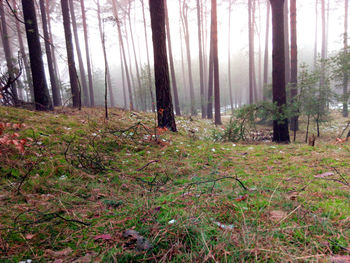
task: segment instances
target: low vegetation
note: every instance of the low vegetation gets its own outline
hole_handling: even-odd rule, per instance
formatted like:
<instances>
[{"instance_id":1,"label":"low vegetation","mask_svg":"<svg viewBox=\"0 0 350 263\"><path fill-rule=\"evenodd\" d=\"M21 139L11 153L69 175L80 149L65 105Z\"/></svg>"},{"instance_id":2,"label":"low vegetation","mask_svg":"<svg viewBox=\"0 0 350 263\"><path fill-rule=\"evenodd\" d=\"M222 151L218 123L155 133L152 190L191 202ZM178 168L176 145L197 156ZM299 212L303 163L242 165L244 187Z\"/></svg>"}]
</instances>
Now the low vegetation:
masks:
<instances>
[{"instance_id":1,"label":"low vegetation","mask_svg":"<svg viewBox=\"0 0 350 263\"><path fill-rule=\"evenodd\" d=\"M232 142L218 138L218 134L225 134L225 126L214 129L211 122L194 118L178 117L177 122L178 134L162 129L155 129L155 115L147 113L131 112L114 109L110 111L110 119L105 122L103 110L90 109L59 111L53 113L33 112L0 106L0 262L210 262L342 262L350 258L350 146L348 141L336 143L336 139L348 122L333 111L333 121L321 124L322 133L313 148L304 143L306 120L301 119L295 144L279 145L269 142L269 127L258 126L246 136L249 141ZM310 127L310 134L317 132Z\"/></svg>"}]
</instances>

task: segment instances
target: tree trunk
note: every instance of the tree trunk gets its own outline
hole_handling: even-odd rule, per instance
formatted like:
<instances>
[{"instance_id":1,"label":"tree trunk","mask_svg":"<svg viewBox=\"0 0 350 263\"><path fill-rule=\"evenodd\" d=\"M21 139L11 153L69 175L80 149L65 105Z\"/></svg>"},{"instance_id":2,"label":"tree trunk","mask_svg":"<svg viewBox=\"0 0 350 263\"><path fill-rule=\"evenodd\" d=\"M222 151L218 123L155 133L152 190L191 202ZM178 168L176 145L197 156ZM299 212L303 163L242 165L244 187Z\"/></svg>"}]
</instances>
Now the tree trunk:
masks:
<instances>
[{"instance_id":1,"label":"tree trunk","mask_svg":"<svg viewBox=\"0 0 350 263\"><path fill-rule=\"evenodd\" d=\"M343 117L348 117L348 102L349 98L348 89L348 74L346 69L344 69L343 76L343 109L342 114L343 112ZM347 41L348 35L348 0L345 0L345 7L344 26L344 57L347 57L348 53L348 39Z\"/></svg>"},{"instance_id":2,"label":"tree trunk","mask_svg":"<svg viewBox=\"0 0 350 263\"><path fill-rule=\"evenodd\" d=\"M170 88L169 71L167 56L166 43L165 20L165 13L164 0L151 0L150 3L150 9L153 45L154 53L154 62L155 76L156 88L157 106L158 126L162 128L165 127L169 129L174 132L176 131L176 127Z\"/></svg>"},{"instance_id":3,"label":"tree trunk","mask_svg":"<svg viewBox=\"0 0 350 263\"><path fill-rule=\"evenodd\" d=\"M22 0L22 5L26 31L30 60L32 75L34 90L34 98L36 110L46 111L49 110L53 110L53 108L49 93L45 76L44 65L42 57L38 28L35 9L33 0Z\"/></svg>"},{"instance_id":4,"label":"tree trunk","mask_svg":"<svg viewBox=\"0 0 350 263\"><path fill-rule=\"evenodd\" d=\"M172 84L174 97L175 111L177 116L181 116L181 111L180 111L178 94L176 78L175 73L175 69L174 65L172 49L171 38L169 21L168 14L167 6L167 2L166 1L164 2L165 12L166 32L167 36L168 50L169 54L170 68Z\"/></svg>"},{"instance_id":5,"label":"tree trunk","mask_svg":"<svg viewBox=\"0 0 350 263\"><path fill-rule=\"evenodd\" d=\"M183 83L183 90L186 91L187 91L187 81L185 71L184 60L184 56L183 39L182 27L180 26L179 28L180 42L181 60L182 77ZM180 8L180 23L181 25L181 2L179 2ZM184 106L184 103L183 104Z\"/></svg>"},{"instance_id":6,"label":"tree trunk","mask_svg":"<svg viewBox=\"0 0 350 263\"><path fill-rule=\"evenodd\" d=\"M211 22L212 34L211 36L213 44L213 51L214 83L214 88L215 104L214 109L215 107L215 125L220 125L222 124L221 120L220 105L220 94L219 75L219 71L218 50L218 39L217 18L217 2L216 0L212 0L211 3Z\"/></svg>"},{"instance_id":7,"label":"tree trunk","mask_svg":"<svg viewBox=\"0 0 350 263\"><path fill-rule=\"evenodd\" d=\"M231 66L231 16L232 0L229 0L229 11L228 9L229 15L229 21L228 44L228 71L229 89L230 101L231 109L232 115L233 113L234 109L233 102L232 89L232 85Z\"/></svg>"},{"instance_id":8,"label":"tree trunk","mask_svg":"<svg viewBox=\"0 0 350 263\"><path fill-rule=\"evenodd\" d=\"M88 90L84 65L81 52L77 26L73 0L69 0L71 19L73 31L75 42L76 54L77 52L79 66L80 76L81 83L83 91L83 105L85 106L89 106L89 95Z\"/></svg>"},{"instance_id":9,"label":"tree trunk","mask_svg":"<svg viewBox=\"0 0 350 263\"><path fill-rule=\"evenodd\" d=\"M255 1L253 0L248 0L248 24L249 44L249 104L253 104L255 100L254 95L254 66L255 68L254 61L254 21L253 23L254 18L253 5L252 1Z\"/></svg>"},{"instance_id":10,"label":"tree trunk","mask_svg":"<svg viewBox=\"0 0 350 263\"><path fill-rule=\"evenodd\" d=\"M208 81L208 95L207 114L207 118L209 119L213 119L213 77L214 72L213 71L214 64L213 61L213 44L212 37L210 37L210 43L209 62ZM212 32L213 28L211 26L211 31L210 35L212 36L213 33Z\"/></svg>"},{"instance_id":11,"label":"tree trunk","mask_svg":"<svg viewBox=\"0 0 350 263\"><path fill-rule=\"evenodd\" d=\"M293 104L296 100L297 94L298 94L297 85L298 63L297 41L297 22L296 15L297 17L296 4L296 0L290 0L290 13L291 35L291 99ZM293 131L297 131L298 129L298 119L297 112L295 112L296 116L292 117L291 120L291 130Z\"/></svg>"},{"instance_id":12,"label":"tree trunk","mask_svg":"<svg viewBox=\"0 0 350 263\"><path fill-rule=\"evenodd\" d=\"M5 13L4 11L3 0L0 0L0 10L2 34L1 35L3 46L9 77L14 80L14 73L16 69L13 65L13 61L12 52L10 45L9 36L7 29L7 23ZM15 80L11 85L11 92L13 97L13 101L14 105L17 105L18 103L17 86Z\"/></svg>"},{"instance_id":13,"label":"tree trunk","mask_svg":"<svg viewBox=\"0 0 350 263\"><path fill-rule=\"evenodd\" d=\"M182 22L184 31L185 43L187 54L188 69L189 83L190 92L191 106L191 115L195 115L197 114L195 104L195 99L192 72L191 53L189 33L188 18L188 6L184 0L182 8Z\"/></svg>"},{"instance_id":14,"label":"tree trunk","mask_svg":"<svg viewBox=\"0 0 350 263\"><path fill-rule=\"evenodd\" d=\"M285 73L285 51L284 49L285 45L284 38L284 0L270 0L271 5L272 9L273 41L273 101L277 106L279 111L282 111L286 104L286 96ZM274 120L273 125L273 141L280 143L289 143L290 141L288 126L288 119L284 119L282 120Z\"/></svg>"},{"instance_id":15,"label":"tree trunk","mask_svg":"<svg viewBox=\"0 0 350 263\"><path fill-rule=\"evenodd\" d=\"M54 106L60 106L63 104L62 103L58 86L56 80L52 57L51 48L49 40L50 39L48 31L47 22L47 18L46 13L45 4L44 0L39 0L40 6L42 20L42 23L44 35L45 48L47 60L51 86Z\"/></svg>"},{"instance_id":16,"label":"tree trunk","mask_svg":"<svg viewBox=\"0 0 350 263\"><path fill-rule=\"evenodd\" d=\"M203 66L203 60L202 49L202 45L201 22L201 9L200 2L201 1L197 0L197 23L198 35L198 39L199 49L198 47L199 53L199 63L200 83L200 96L201 108L201 112L202 118L205 118L205 108L204 104L205 100L204 93L204 85Z\"/></svg>"},{"instance_id":17,"label":"tree trunk","mask_svg":"<svg viewBox=\"0 0 350 263\"><path fill-rule=\"evenodd\" d=\"M314 51L314 71L316 68L318 52L318 0L316 0L315 5L315 14L316 18L315 25L315 34Z\"/></svg>"},{"instance_id":18,"label":"tree trunk","mask_svg":"<svg viewBox=\"0 0 350 263\"><path fill-rule=\"evenodd\" d=\"M61 0L61 5L63 20L65 36L66 47L68 63L69 74L71 89L73 105L74 108L81 108L81 97L80 90L78 84L77 74L75 65L72 38L69 9L68 2L70 0ZM22 0L25 1L27 0Z\"/></svg>"},{"instance_id":19,"label":"tree trunk","mask_svg":"<svg viewBox=\"0 0 350 263\"><path fill-rule=\"evenodd\" d=\"M285 70L286 77L285 78L286 82L286 86L287 88L290 82L291 74L290 56L289 47L289 13L288 0L285 0L284 7L284 29L285 39L284 37L285 43L285 61L286 65Z\"/></svg>"},{"instance_id":20,"label":"tree trunk","mask_svg":"<svg viewBox=\"0 0 350 263\"><path fill-rule=\"evenodd\" d=\"M122 84L123 86L123 97L124 105L124 109L125 109L129 108L126 106L128 105L127 100L127 93L125 81L125 73L122 53L121 49L119 49L121 65Z\"/></svg>"},{"instance_id":21,"label":"tree trunk","mask_svg":"<svg viewBox=\"0 0 350 263\"><path fill-rule=\"evenodd\" d=\"M119 41L122 52L124 64L125 73L127 82L129 98L129 107L132 112L134 109L134 107L132 89L131 85L129 72L127 62L122 35L120 21L119 19L117 6L115 0L112 1L113 7L113 11L117 24Z\"/></svg>"},{"instance_id":22,"label":"tree trunk","mask_svg":"<svg viewBox=\"0 0 350 263\"><path fill-rule=\"evenodd\" d=\"M147 63L148 67L147 71L148 75L148 79L149 83L148 84L151 97L152 107L152 112L155 112L155 104L152 85L152 81L150 64L149 51L148 43L148 39L146 23L145 13L144 8L144 4L143 0L141 0L143 16L143 20L145 36L146 47L147 59Z\"/></svg>"},{"instance_id":23,"label":"tree trunk","mask_svg":"<svg viewBox=\"0 0 350 263\"><path fill-rule=\"evenodd\" d=\"M105 70L106 78L107 78L106 82L108 85L109 95L110 99L110 103L111 107L115 107L114 95L112 87L110 72L108 60L106 52L105 41L104 30L103 32L101 16L100 5L99 0L97 0L97 8L98 24L101 42L103 50L104 59L105 63Z\"/></svg>"},{"instance_id":24,"label":"tree trunk","mask_svg":"<svg viewBox=\"0 0 350 263\"><path fill-rule=\"evenodd\" d=\"M32 78L30 70L30 67L27 55L25 49L22 36L22 32L21 30L19 21L16 19L15 19L17 35L21 56L23 58L23 62L25 70L27 82L29 89L31 100L33 103L34 101L34 90ZM13 0L13 5L16 11L16 12L20 12L20 11L17 5L16 0Z\"/></svg>"},{"instance_id":25,"label":"tree trunk","mask_svg":"<svg viewBox=\"0 0 350 263\"><path fill-rule=\"evenodd\" d=\"M268 78L269 54L269 41L270 23L270 5L269 0L266 0L267 9L266 22L265 44L264 63L264 67L263 86L263 101L267 101L266 92L266 90L268 86Z\"/></svg>"},{"instance_id":26,"label":"tree trunk","mask_svg":"<svg viewBox=\"0 0 350 263\"><path fill-rule=\"evenodd\" d=\"M93 82L92 75L91 63L90 56L89 44L88 37L87 25L86 20L86 16L84 0L80 0L81 9L83 25L84 36L85 46L86 59L87 63L87 68L89 84L89 90L90 106L92 107L95 105L94 98Z\"/></svg>"}]
</instances>

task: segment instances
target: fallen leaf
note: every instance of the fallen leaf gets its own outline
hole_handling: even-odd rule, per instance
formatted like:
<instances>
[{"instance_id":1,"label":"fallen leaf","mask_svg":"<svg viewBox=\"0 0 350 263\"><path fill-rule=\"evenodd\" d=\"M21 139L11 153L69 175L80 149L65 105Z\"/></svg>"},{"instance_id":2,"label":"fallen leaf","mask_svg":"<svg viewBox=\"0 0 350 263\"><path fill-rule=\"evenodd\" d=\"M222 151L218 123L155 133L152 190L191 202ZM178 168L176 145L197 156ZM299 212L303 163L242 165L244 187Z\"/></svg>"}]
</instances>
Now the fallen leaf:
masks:
<instances>
[{"instance_id":1,"label":"fallen leaf","mask_svg":"<svg viewBox=\"0 0 350 263\"><path fill-rule=\"evenodd\" d=\"M297 196L298 198L299 193L297 192L292 192L288 195L288 199L292 200L296 200Z\"/></svg>"},{"instance_id":2,"label":"fallen leaf","mask_svg":"<svg viewBox=\"0 0 350 263\"><path fill-rule=\"evenodd\" d=\"M113 237L109 234L100 234L102 235L98 235L94 237L94 239L95 241L100 239L105 240L111 240L112 238Z\"/></svg>"},{"instance_id":3,"label":"fallen leaf","mask_svg":"<svg viewBox=\"0 0 350 263\"><path fill-rule=\"evenodd\" d=\"M240 202L244 201L248 198L248 194L245 194L245 195L237 197L236 199L235 197L235 201Z\"/></svg>"},{"instance_id":4,"label":"fallen leaf","mask_svg":"<svg viewBox=\"0 0 350 263\"><path fill-rule=\"evenodd\" d=\"M331 257L331 262L334 263L350 263L350 256L348 255L336 255Z\"/></svg>"},{"instance_id":5,"label":"fallen leaf","mask_svg":"<svg viewBox=\"0 0 350 263\"><path fill-rule=\"evenodd\" d=\"M273 221L279 221L283 219L283 218L287 216L287 212L282 211L278 210L273 210L275 211L271 211L270 214L270 219Z\"/></svg>"},{"instance_id":6,"label":"fallen leaf","mask_svg":"<svg viewBox=\"0 0 350 263\"><path fill-rule=\"evenodd\" d=\"M32 234L26 234L25 237L25 239L29 240L34 239L32 238L36 235Z\"/></svg>"},{"instance_id":7,"label":"fallen leaf","mask_svg":"<svg viewBox=\"0 0 350 263\"><path fill-rule=\"evenodd\" d=\"M84 256L77 259L72 262L73 263L87 263L94 262L93 260L94 256L95 258L97 254L94 252L90 252L92 253L88 253Z\"/></svg>"},{"instance_id":8,"label":"fallen leaf","mask_svg":"<svg viewBox=\"0 0 350 263\"><path fill-rule=\"evenodd\" d=\"M335 175L334 174L333 172L327 172L313 176L316 178L323 178L331 176Z\"/></svg>"},{"instance_id":9,"label":"fallen leaf","mask_svg":"<svg viewBox=\"0 0 350 263\"><path fill-rule=\"evenodd\" d=\"M66 248L62 250L58 251L54 251L49 249L45 250L46 254L47 254L53 257L58 257L58 258L67 256L74 251L69 247L67 248Z\"/></svg>"}]
</instances>

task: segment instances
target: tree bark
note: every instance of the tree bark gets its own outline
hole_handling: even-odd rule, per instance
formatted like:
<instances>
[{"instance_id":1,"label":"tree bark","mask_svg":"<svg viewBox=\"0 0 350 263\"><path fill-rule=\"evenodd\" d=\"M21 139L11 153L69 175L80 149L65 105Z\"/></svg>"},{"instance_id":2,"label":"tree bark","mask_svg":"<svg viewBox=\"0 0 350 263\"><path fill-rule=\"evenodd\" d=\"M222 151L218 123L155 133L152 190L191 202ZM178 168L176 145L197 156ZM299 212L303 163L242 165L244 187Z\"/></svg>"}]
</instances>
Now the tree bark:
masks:
<instances>
[{"instance_id":1,"label":"tree bark","mask_svg":"<svg viewBox=\"0 0 350 263\"><path fill-rule=\"evenodd\" d=\"M348 112L348 102L349 98L348 89L348 76L347 69L344 69L343 76L343 109L342 114L343 112L343 117L348 117L349 113ZM345 0L345 7L344 26L344 57L347 57L348 53L348 0Z\"/></svg>"},{"instance_id":2,"label":"tree bark","mask_svg":"<svg viewBox=\"0 0 350 263\"><path fill-rule=\"evenodd\" d=\"M168 47L169 56L170 68L172 84L174 97L175 111L177 116L181 116L181 111L180 111L178 94L176 77L175 74L175 70L173 58L172 47L171 38L169 21L168 14L167 6L167 2L166 1L164 2L165 12L166 31Z\"/></svg>"},{"instance_id":3,"label":"tree bark","mask_svg":"<svg viewBox=\"0 0 350 263\"><path fill-rule=\"evenodd\" d=\"M35 9L33 0L22 0L22 5L26 31L30 60L32 75L34 90L34 97L35 105L36 109L42 111L53 110L51 99L49 93L45 76L44 65L42 57L39 35Z\"/></svg>"},{"instance_id":4,"label":"tree bark","mask_svg":"<svg viewBox=\"0 0 350 263\"><path fill-rule=\"evenodd\" d=\"M208 95L207 114L207 118L209 119L213 119L213 77L214 72L213 71L214 64L213 61L213 44L212 37L210 37L210 44L209 61L208 80ZM212 31L213 30L211 26L211 31L210 36L213 34Z\"/></svg>"},{"instance_id":5,"label":"tree bark","mask_svg":"<svg viewBox=\"0 0 350 263\"><path fill-rule=\"evenodd\" d=\"M89 44L88 37L88 32L86 18L86 14L84 0L80 0L81 9L83 25L84 37L85 45L85 49L87 65L87 69L89 85L89 90L90 106L92 107L95 105L94 98L93 82L92 75L91 63L90 56Z\"/></svg>"},{"instance_id":6,"label":"tree bark","mask_svg":"<svg viewBox=\"0 0 350 263\"><path fill-rule=\"evenodd\" d=\"M126 92L127 93L125 81L125 75L123 63L123 58L121 49L119 49L121 65L122 84L123 86L123 97L124 105L124 109L127 109L127 105L128 105L127 101L127 97L126 94L127 96Z\"/></svg>"},{"instance_id":7,"label":"tree bark","mask_svg":"<svg viewBox=\"0 0 350 263\"><path fill-rule=\"evenodd\" d=\"M298 60L297 39L297 17L296 4L296 0L290 0L290 12L291 44L291 97L292 103L296 101L296 98L298 93L297 86L298 64ZM290 126L292 131L297 131L298 129L298 116L295 116L291 118L291 124ZM297 112L294 113L297 114Z\"/></svg>"},{"instance_id":8,"label":"tree bark","mask_svg":"<svg viewBox=\"0 0 350 263\"><path fill-rule=\"evenodd\" d=\"M232 115L233 113L234 109L233 102L232 89L232 85L231 66L231 16L232 0L229 0L229 11L228 9L229 15L229 21L228 44L228 71L229 89L230 101L231 109Z\"/></svg>"},{"instance_id":9,"label":"tree bark","mask_svg":"<svg viewBox=\"0 0 350 263\"><path fill-rule=\"evenodd\" d=\"M255 79L255 75L254 50L254 9L252 1L255 1L253 0L248 0L248 24L249 44L249 104L252 104L256 101L256 97L254 97L255 93L255 87L254 89Z\"/></svg>"},{"instance_id":10,"label":"tree bark","mask_svg":"<svg viewBox=\"0 0 350 263\"><path fill-rule=\"evenodd\" d=\"M218 38L217 17L217 2L216 0L212 0L211 3L212 3L211 8L211 16L212 20L211 22L212 32L211 39L212 37L213 47L213 59L214 81L214 88L215 104L214 109L215 107L215 125L220 125L222 124L221 120L220 105L220 94L219 75L219 71L218 50Z\"/></svg>"},{"instance_id":11,"label":"tree bark","mask_svg":"<svg viewBox=\"0 0 350 263\"><path fill-rule=\"evenodd\" d=\"M73 0L69 0L70 12L74 38L75 42L75 47L78 58L80 76L81 84L83 92L83 105L85 106L89 106L89 95L88 90L84 65L81 52L77 26L75 13Z\"/></svg>"},{"instance_id":12,"label":"tree bark","mask_svg":"<svg viewBox=\"0 0 350 263\"><path fill-rule=\"evenodd\" d=\"M73 47L72 38L71 26L69 10L68 0L61 0L61 5L63 20L65 36L66 47L68 63L69 74L71 89L73 105L74 108L81 108L81 97L80 90L78 85L78 81L76 69L75 64ZM25 1L27 0L22 0Z\"/></svg>"},{"instance_id":13,"label":"tree bark","mask_svg":"<svg viewBox=\"0 0 350 263\"><path fill-rule=\"evenodd\" d=\"M267 9L266 22L265 44L264 63L263 90L263 101L267 101L266 92L266 90L268 86L268 78L269 54L269 42L270 22L270 5L269 0L266 0Z\"/></svg>"},{"instance_id":14,"label":"tree bark","mask_svg":"<svg viewBox=\"0 0 350 263\"><path fill-rule=\"evenodd\" d=\"M176 131L176 127L171 95L170 89L169 70L167 56L166 44L165 21L165 13L164 0L151 0L150 3L150 9L151 21L154 56L154 62L155 76L156 88L157 106L158 126L164 128L165 127L169 129L174 132Z\"/></svg>"},{"instance_id":15,"label":"tree bark","mask_svg":"<svg viewBox=\"0 0 350 263\"><path fill-rule=\"evenodd\" d=\"M6 61L9 77L14 80L14 73L16 69L13 65L13 61L12 52L10 45L9 36L7 29L7 23L5 13L4 11L3 0L0 0L0 9L1 23L2 33L1 35L3 46ZM15 80L11 85L11 90L13 97L14 102L13 100L14 105L17 105L18 103L17 86Z\"/></svg>"},{"instance_id":16,"label":"tree bark","mask_svg":"<svg viewBox=\"0 0 350 263\"><path fill-rule=\"evenodd\" d=\"M285 43L285 61L286 65L285 70L286 78L285 76L286 84L287 88L290 82L291 74L290 56L289 47L289 13L288 0L285 0L284 7L284 27L285 39L284 37Z\"/></svg>"},{"instance_id":17,"label":"tree bark","mask_svg":"<svg viewBox=\"0 0 350 263\"><path fill-rule=\"evenodd\" d=\"M285 59L284 24L284 0L270 0L272 11L273 39L273 101L276 105L281 113L286 105L286 94L285 71ZM288 126L288 119L284 118L286 119L280 120L273 120L273 141L280 143L289 143L290 141Z\"/></svg>"},{"instance_id":18,"label":"tree bark","mask_svg":"<svg viewBox=\"0 0 350 263\"><path fill-rule=\"evenodd\" d=\"M60 106L63 104L62 103L58 86L56 81L56 77L52 58L51 48L49 40L50 39L48 31L47 22L47 18L44 0L39 0L40 6L42 20L42 23L44 35L45 48L47 60L51 86L54 106Z\"/></svg>"},{"instance_id":19,"label":"tree bark","mask_svg":"<svg viewBox=\"0 0 350 263\"><path fill-rule=\"evenodd\" d=\"M201 9L200 0L197 0L197 23L198 35L198 39L199 49L198 47L199 53L199 63L200 83L200 96L201 108L201 112L202 118L205 118L205 106L204 88L204 84L203 65L203 55L202 44L201 23L202 25L201 16Z\"/></svg>"}]
</instances>

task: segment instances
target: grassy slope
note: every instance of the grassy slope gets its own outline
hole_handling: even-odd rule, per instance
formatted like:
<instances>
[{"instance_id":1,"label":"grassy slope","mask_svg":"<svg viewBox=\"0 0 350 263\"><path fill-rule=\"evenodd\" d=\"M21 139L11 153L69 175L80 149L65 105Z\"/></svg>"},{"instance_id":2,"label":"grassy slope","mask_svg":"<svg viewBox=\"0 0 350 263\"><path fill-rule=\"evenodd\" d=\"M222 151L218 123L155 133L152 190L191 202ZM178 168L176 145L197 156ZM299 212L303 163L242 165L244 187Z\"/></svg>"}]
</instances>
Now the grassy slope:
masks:
<instances>
[{"instance_id":1,"label":"grassy slope","mask_svg":"<svg viewBox=\"0 0 350 263\"><path fill-rule=\"evenodd\" d=\"M177 123L179 130L177 134L166 132L161 135L157 142L150 140L147 131L141 127L118 133L140 121L152 129L154 122L154 115L112 110L109 123L103 122L103 111L85 109L81 112L75 112L50 114L0 107L0 122L25 123L28 127L17 132L23 137L30 137L35 140L23 156L19 154L0 155L0 262L16 262L30 258L36 262L45 262L61 258L63 262L115 261L120 262L140 261L189 262L217 261L222 262L298 262L315 261L328 262L331 255L349 255L350 239L350 188L338 182L314 178L318 174L331 171L333 166L350 181L350 144L334 145L333 140L341 130L337 125L345 120L333 124L334 130L328 128L326 136L317 142L315 149L304 144L276 145L271 143L249 144L216 143L210 140L212 126L206 121L178 118ZM141 252L127 246L128 240L122 237L122 232L127 229L135 229L153 244L152 250ZM191 184L224 177L238 177L249 190L245 190L233 179L220 180L215 183ZM92 165L77 165L77 156L92 161ZM28 177L17 195L18 181L27 173ZM107 240L93 240L98 234L110 234ZM137 171L152 160L159 161ZM80 222L92 224L87 227ZM233 229L224 228L233 224ZM76 161L73 165L66 160Z\"/></svg>"}]
</instances>

